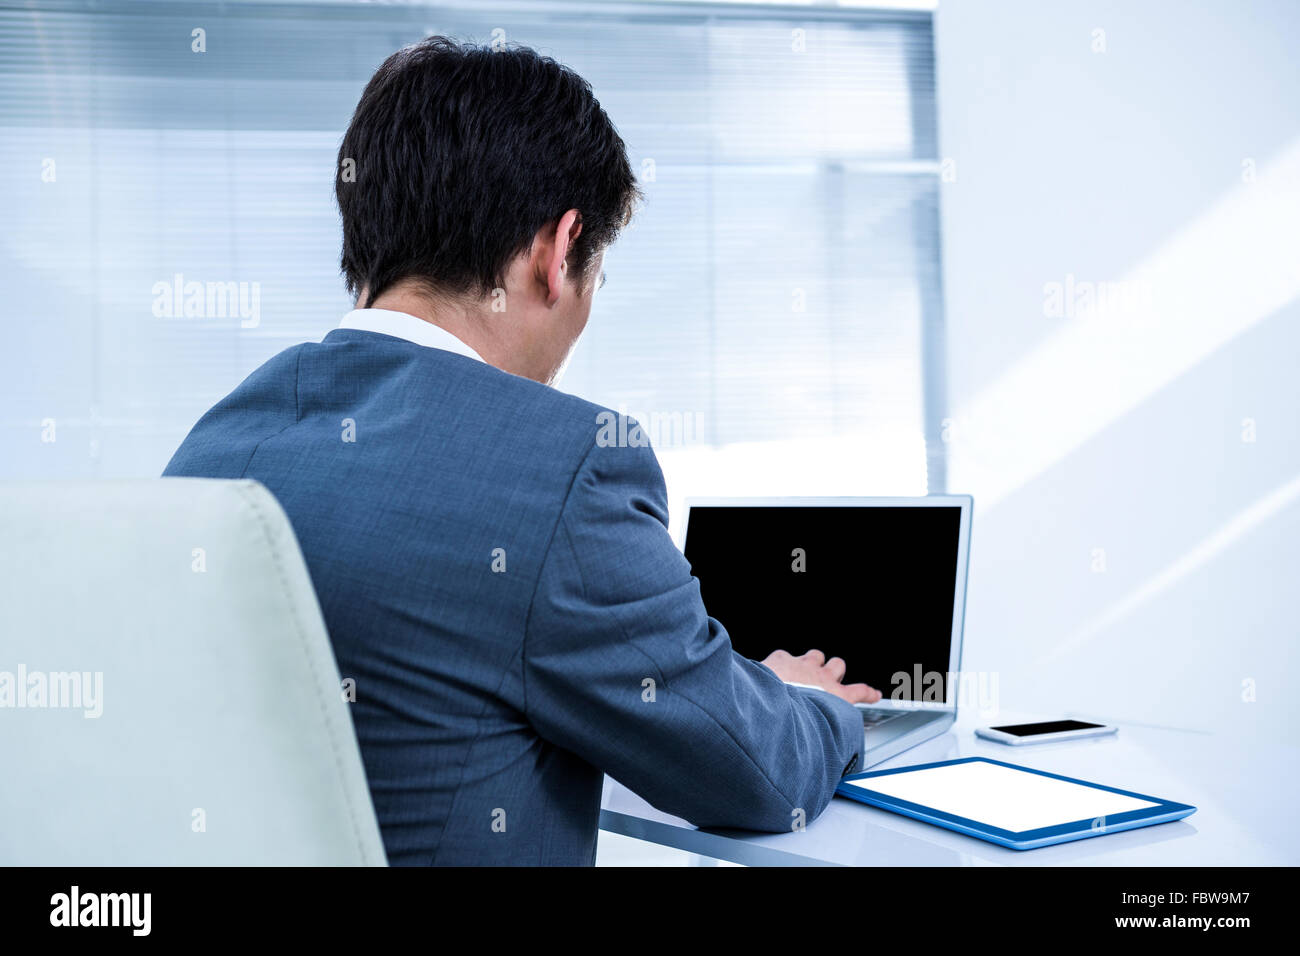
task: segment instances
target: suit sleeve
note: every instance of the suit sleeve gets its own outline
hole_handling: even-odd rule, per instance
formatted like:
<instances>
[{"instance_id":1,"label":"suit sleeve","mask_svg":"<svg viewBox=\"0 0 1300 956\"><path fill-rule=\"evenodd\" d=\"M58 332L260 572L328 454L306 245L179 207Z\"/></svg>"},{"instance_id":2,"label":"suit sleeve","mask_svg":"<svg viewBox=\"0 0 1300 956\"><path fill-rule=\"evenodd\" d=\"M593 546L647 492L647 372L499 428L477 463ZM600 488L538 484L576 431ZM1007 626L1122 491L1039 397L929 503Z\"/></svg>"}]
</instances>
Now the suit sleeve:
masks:
<instances>
[{"instance_id":1,"label":"suit sleeve","mask_svg":"<svg viewBox=\"0 0 1300 956\"><path fill-rule=\"evenodd\" d=\"M529 618L523 654L525 710L541 737L585 759L663 810L701 826L725 826L777 832L788 831L801 817L811 821L826 807L841 776L855 769L863 738L861 716L852 705L828 693L788 686L765 666L735 654L725 629L705 612L697 581L667 532L666 490L658 464L650 448L594 446L576 475L545 558Z\"/></svg>"}]
</instances>

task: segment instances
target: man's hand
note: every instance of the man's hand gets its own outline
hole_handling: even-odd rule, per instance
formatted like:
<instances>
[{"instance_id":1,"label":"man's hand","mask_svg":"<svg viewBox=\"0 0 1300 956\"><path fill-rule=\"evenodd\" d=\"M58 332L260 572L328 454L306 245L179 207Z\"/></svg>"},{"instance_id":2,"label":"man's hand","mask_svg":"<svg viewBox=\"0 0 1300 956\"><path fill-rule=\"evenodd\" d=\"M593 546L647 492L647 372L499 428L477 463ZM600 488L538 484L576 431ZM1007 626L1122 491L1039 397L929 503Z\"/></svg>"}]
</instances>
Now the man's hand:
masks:
<instances>
[{"instance_id":1,"label":"man's hand","mask_svg":"<svg viewBox=\"0 0 1300 956\"><path fill-rule=\"evenodd\" d=\"M770 669L782 680L788 683L811 685L822 689L853 703L875 703L882 698L881 692L864 683L845 685L842 680L846 670L846 663L842 658L836 657L826 660L824 653L814 649L797 658L782 650L775 651L761 662Z\"/></svg>"}]
</instances>

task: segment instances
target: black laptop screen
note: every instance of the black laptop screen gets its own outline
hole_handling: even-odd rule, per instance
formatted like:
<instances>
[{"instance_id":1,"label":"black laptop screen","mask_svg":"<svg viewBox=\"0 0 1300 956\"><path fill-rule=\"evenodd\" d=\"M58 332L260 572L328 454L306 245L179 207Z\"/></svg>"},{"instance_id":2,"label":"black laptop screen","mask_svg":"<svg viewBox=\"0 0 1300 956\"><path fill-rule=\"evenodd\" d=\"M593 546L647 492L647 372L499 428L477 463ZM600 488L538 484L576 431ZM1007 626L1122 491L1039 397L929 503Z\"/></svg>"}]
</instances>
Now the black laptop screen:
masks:
<instances>
[{"instance_id":1,"label":"black laptop screen","mask_svg":"<svg viewBox=\"0 0 1300 956\"><path fill-rule=\"evenodd\" d=\"M846 682L867 682L888 698L943 702L949 666L961 518L961 507L955 506L694 506L690 511L684 553L700 583L705 610L725 627L737 652L758 661L780 648L798 656L812 647L847 661Z\"/></svg>"}]
</instances>

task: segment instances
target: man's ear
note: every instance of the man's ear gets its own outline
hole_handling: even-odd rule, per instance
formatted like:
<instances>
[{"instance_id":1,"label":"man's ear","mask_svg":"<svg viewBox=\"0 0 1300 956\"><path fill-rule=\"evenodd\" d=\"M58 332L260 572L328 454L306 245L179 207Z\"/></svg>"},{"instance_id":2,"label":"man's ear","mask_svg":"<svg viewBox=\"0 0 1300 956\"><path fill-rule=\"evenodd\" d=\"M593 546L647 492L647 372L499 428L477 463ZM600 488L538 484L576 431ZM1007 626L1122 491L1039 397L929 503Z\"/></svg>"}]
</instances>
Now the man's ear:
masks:
<instances>
[{"instance_id":1,"label":"man's ear","mask_svg":"<svg viewBox=\"0 0 1300 956\"><path fill-rule=\"evenodd\" d=\"M567 257L582 228L581 215L577 209L569 209L558 221L553 231L543 226L544 240L538 248L543 252L539 264L539 277L545 281L547 288L547 306L553 306L559 299L562 291ZM539 233L539 239L543 238Z\"/></svg>"}]
</instances>

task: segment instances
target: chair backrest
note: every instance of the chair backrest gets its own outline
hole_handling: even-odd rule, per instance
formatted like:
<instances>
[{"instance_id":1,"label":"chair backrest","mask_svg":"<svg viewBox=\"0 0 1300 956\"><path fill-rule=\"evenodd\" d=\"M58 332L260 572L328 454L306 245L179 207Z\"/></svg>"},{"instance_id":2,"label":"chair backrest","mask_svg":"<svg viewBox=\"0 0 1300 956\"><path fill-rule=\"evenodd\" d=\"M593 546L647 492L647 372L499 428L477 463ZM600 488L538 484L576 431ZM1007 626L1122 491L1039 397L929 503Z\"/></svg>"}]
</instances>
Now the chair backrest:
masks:
<instances>
[{"instance_id":1,"label":"chair backrest","mask_svg":"<svg viewBox=\"0 0 1300 956\"><path fill-rule=\"evenodd\" d=\"M179 479L0 484L0 864L72 865L385 864L385 857L341 680L306 566L286 515L271 494L257 482Z\"/></svg>"}]
</instances>

